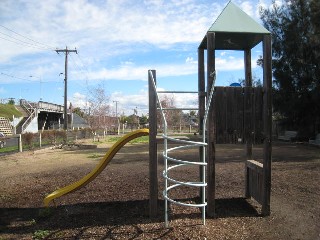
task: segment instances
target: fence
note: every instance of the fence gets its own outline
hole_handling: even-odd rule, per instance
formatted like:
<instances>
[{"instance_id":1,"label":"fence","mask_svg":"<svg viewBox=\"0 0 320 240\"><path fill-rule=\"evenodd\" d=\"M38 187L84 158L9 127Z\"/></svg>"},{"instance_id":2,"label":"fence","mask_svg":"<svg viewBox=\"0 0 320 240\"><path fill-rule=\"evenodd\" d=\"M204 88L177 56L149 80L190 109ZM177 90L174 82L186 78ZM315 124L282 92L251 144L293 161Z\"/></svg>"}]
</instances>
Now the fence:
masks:
<instances>
[{"instance_id":1,"label":"fence","mask_svg":"<svg viewBox=\"0 0 320 240\"><path fill-rule=\"evenodd\" d=\"M58 145L62 144L66 142L71 143L77 140L84 139L90 139L88 138L96 139L101 138L107 134L104 130L98 130L93 133L91 129L82 129L80 130L70 131L66 132L64 131L50 130L37 133L31 133L27 132L27 133L9 136L0 139L3 144L1 144L0 155L12 153L21 152L24 150L28 150L40 148L45 147ZM109 134L114 134L113 132L109 132Z\"/></svg>"}]
</instances>

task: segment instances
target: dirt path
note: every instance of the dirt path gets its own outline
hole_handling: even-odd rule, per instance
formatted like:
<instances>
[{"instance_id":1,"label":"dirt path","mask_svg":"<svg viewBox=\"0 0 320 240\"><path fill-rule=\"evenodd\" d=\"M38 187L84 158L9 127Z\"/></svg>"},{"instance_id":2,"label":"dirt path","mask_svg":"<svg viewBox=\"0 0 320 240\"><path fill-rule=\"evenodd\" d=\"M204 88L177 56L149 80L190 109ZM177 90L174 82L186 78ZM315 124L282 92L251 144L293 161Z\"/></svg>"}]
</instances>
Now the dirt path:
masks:
<instances>
[{"instance_id":1,"label":"dirt path","mask_svg":"<svg viewBox=\"0 0 320 240\"><path fill-rule=\"evenodd\" d=\"M206 226L201 226L201 215L198 209L189 209L171 205L170 229L163 228L163 202L159 192L160 205L159 217L150 220L148 216L148 149L146 144L129 144L118 153L108 167L92 182L82 189L57 199L57 208L53 208L49 213L42 208L43 197L50 192L77 180L89 172L97 163L110 145L100 144L97 149L72 151L46 149L33 152L25 152L1 157L0 162L0 239L30 239L42 234L47 236L47 239L289 239L320 239L320 149L304 145L286 144L275 144L273 150L271 211L271 217L260 217L260 207L254 201L244 199L244 151L242 145L221 145L217 146L216 208L218 219L207 219ZM190 200L197 198L197 192L183 189L172 193L174 197ZM190 168L174 172L177 177L197 178L198 170ZM197 156L197 151L175 153L178 155L190 158ZM163 181L160 175L163 165L159 160L159 190L163 189ZM255 159L261 158L261 148L254 148Z\"/></svg>"}]
</instances>

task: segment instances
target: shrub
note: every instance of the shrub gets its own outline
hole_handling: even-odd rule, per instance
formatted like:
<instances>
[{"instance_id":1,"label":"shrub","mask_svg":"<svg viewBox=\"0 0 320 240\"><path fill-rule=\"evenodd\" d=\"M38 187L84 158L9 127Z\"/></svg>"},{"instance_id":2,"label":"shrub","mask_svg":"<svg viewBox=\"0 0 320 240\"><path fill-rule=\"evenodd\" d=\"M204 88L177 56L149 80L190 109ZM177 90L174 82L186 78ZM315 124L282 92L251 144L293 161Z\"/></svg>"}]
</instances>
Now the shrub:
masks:
<instances>
[{"instance_id":1,"label":"shrub","mask_svg":"<svg viewBox=\"0 0 320 240\"><path fill-rule=\"evenodd\" d=\"M24 144L28 146L29 149L33 149L33 141L35 136L34 134L30 132L25 132L27 133L22 134L22 140Z\"/></svg>"},{"instance_id":2,"label":"shrub","mask_svg":"<svg viewBox=\"0 0 320 240\"><path fill-rule=\"evenodd\" d=\"M61 142L61 140L65 140L67 135L66 136L66 132L62 130L63 131L55 130L47 130L42 132L42 137L43 139L47 139L50 143L50 144L55 145L59 142Z\"/></svg>"}]
</instances>

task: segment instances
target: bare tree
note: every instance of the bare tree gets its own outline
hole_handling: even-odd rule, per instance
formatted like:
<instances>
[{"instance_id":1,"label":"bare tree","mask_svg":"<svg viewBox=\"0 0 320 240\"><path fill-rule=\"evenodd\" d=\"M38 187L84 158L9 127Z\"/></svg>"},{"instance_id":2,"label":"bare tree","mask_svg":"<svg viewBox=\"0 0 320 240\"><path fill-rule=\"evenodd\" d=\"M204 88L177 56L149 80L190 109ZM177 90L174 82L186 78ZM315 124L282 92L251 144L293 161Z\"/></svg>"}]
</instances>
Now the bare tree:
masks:
<instances>
[{"instance_id":1,"label":"bare tree","mask_svg":"<svg viewBox=\"0 0 320 240\"><path fill-rule=\"evenodd\" d=\"M174 96L172 96L164 95L161 99L161 104L163 108L171 108L175 110L165 110L165 115L167 123L169 127L173 127L177 126L181 124L181 119L183 114L181 110L176 110L174 99ZM157 115L157 122L158 126L161 126L162 124L162 118L160 114L160 112L158 112Z\"/></svg>"},{"instance_id":2,"label":"bare tree","mask_svg":"<svg viewBox=\"0 0 320 240\"><path fill-rule=\"evenodd\" d=\"M95 131L98 129L104 129L108 127L111 123L112 119L110 116L109 96L107 96L105 89L103 85L99 84L98 86L90 88L88 91L88 101L89 105L88 122L89 125L92 130Z\"/></svg>"}]
</instances>

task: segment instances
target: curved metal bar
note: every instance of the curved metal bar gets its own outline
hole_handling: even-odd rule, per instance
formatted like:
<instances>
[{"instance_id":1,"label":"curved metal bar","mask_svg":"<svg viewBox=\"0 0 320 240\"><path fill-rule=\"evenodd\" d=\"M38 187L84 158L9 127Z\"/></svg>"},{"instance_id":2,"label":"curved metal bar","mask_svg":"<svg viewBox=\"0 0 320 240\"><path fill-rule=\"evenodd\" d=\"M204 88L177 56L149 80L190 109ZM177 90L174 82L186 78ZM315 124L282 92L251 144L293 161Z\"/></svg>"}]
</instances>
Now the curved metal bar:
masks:
<instances>
[{"instance_id":1,"label":"curved metal bar","mask_svg":"<svg viewBox=\"0 0 320 240\"><path fill-rule=\"evenodd\" d=\"M173 203L181 206L194 207L199 208L199 207L203 208L207 206L207 203L193 204L189 203L185 203L177 201L174 200L170 198L166 195L165 196L165 191L163 191L163 195L165 199Z\"/></svg>"},{"instance_id":2,"label":"curved metal bar","mask_svg":"<svg viewBox=\"0 0 320 240\"><path fill-rule=\"evenodd\" d=\"M181 166L182 164L189 165L207 166L207 163L199 162L194 162L186 161L178 159L173 158L168 156L164 156L166 155L163 153L163 157L167 158L165 159L172 161L170 162L180 163L182 163L178 165ZM168 170L171 168L167 168Z\"/></svg>"},{"instance_id":3,"label":"curved metal bar","mask_svg":"<svg viewBox=\"0 0 320 240\"><path fill-rule=\"evenodd\" d=\"M174 137L165 136L164 134L162 135L163 137L164 138L171 141L180 143L193 144L199 146L207 145L207 143L203 142L198 142L186 140L173 138Z\"/></svg>"},{"instance_id":4,"label":"curved metal bar","mask_svg":"<svg viewBox=\"0 0 320 240\"><path fill-rule=\"evenodd\" d=\"M187 93L198 94L198 91L157 91L157 93Z\"/></svg>"},{"instance_id":5,"label":"curved metal bar","mask_svg":"<svg viewBox=\"0 0 320 240\"><path fill-rule=\"evenodd\" d=\"M180 185L194 187L203 187L207 186L207 183L197 182L186 182L180 181L173 179L168 176L166 171L163 171L163 177L172 182ZM167 189L167 193L170 189L170 188L169 186Z\"/></svg>"}]
</instances>

